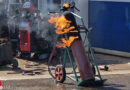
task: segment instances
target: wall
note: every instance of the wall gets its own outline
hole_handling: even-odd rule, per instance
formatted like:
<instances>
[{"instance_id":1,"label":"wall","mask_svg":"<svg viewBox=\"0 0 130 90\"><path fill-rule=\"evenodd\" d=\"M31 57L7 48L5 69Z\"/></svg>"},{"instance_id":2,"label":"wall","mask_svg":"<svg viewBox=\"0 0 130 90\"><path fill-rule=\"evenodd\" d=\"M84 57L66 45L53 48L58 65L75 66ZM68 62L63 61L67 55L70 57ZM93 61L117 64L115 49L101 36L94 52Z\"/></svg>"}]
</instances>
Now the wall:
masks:
<instances>
[{"instance_id":1,"label":"wall","mask_svg":"<svg viewBox=\"0 0 130 90\"><path fill-rule=\"evenodd\" d=\"M108 1L102 0L90 0L89 5L89 25L93 27L92 34L91 33L92 39L92 43L93 47L105 49L117 51L126 52L130 53L130 20L130 1L128 0L106 0Z\"/></svg>"}]
</instances>

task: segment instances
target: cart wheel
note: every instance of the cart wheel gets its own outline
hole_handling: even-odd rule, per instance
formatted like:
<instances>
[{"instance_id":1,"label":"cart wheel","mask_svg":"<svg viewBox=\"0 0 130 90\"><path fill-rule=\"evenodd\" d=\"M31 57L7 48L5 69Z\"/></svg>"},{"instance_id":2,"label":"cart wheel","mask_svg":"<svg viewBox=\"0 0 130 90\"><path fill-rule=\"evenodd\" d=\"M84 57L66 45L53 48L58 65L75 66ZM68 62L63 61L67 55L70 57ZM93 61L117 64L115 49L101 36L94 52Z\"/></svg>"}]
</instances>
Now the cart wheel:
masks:
<instances>
[{"instance_id":1,"label":"cart wheel","mask_svg":"<svg viewBox=\"0 0 130 90\"><path fill-rule=\"evenodd\" d=\"M13 69L19 68L18 67L18 61L14 59L12 62L12 65Z\"/></svg>"},{"instance_id":2,"label":"cart wheel","mask_svg":"<svg viewBox=\"0 0 130 90\"><path fill-rule=\"evenodd\" d=\"M55 71L55 78L57 82L62 83L65 81L66 77L66 73L65 68L61 65L57 65Z\"/></svg>"}]
</instances>

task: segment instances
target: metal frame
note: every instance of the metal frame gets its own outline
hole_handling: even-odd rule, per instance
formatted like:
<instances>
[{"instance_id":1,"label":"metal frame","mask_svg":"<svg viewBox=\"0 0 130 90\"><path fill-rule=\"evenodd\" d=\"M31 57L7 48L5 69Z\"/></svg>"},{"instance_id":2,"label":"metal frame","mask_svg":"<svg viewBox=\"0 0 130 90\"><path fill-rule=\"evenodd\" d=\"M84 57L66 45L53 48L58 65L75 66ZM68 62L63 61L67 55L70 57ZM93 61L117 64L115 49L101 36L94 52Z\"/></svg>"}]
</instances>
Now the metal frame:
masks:
<instances>
[{"instance_id":1,"label":"metal frame","mask_svg":"<svg viewBox=\"0 0 130 90\"><path fill-rule=\"evenodd\" d=\"M89 28L89 30L85 27L83 18L76 14L72 12L71 11L72 14L80 19L82 23L82 27L83 25L86 30L82 31L79 32L81 33L85 33L86 35L85 41L87 38L88 44L88 55L89 61L91 56L92 58L92 63L93 61L95 68L96 66L97 76L96 74L95 79L94 84L96 81L100 81L97 83L101 82L99 83L103 84L103 82L102 78L100 74L100 71L99 71L97 63L95 58L93 49L92 48L88 38L88 34L91 28ZM86 81L79 80L80 76L77 75L76 68L74 66L72 53L70 52L70 48L69 47L64 49L65 51L64 50L63 64L64 69L66 66L66 57L68 56L70 62L73 70L73 75L74 73L75 78L71 77L72 76L67 75L68 78L75 82L77 82L75 83L79 86L88 82ZM49 70L49 65L51 58L53 54L53 51L52 53L48 63L48 68ZM87 30L89 31L86 31Z\"/></svg>"},{"instance_id":2,"label":"metal frame","mask_svg":"<svg viewBox=\"0 0 130 90\"><path fill-rule=\"evenodd\" d=\"M81 80L79 80L80 76L78 76L74 66L73 59L73 58L70 52L70 48L66 48L64 52L63 65L64 69L66 66L66 58L68 55L69 59L69 60L71 64L73 71L73 75L74 73L75 78L71 77L72 76L67 75L68 78L76 82L77 85L80 85L81 83L85 83ZM98 67L94 54L93 50L90 43L88 39L88 33L89 32L85 31L81 33L86 33L87 37L88 45L88 57L90 61L90 55L92 58L92 62L93 60L94 65L96 68L96 70L98 74L96 76L97 78L95 79L99 79L97 80L102 81L102 76L101 78L100 72L98 68Z\"/></svg>"},{"instance_id":3,"label":"metal frame","mask_svg":"<svg viewBox=\"0 0 130 90\"><path fill-rule=\"evenodd\" d=\"M101 82L102 80L102 78L99 70L98 67L94 54L94 52L92 48L88 38L88 34L91 28L90 27L88 31L84 30L86 31L81 31L81 33L85 33L86 34L86 38L84 39L87 39L88 43L88 57L90 61L90 55L92 58L92 62L93 60L94 65L96 68L97 74L98 72L97 76ZM64 61L63 65L65 68L66 63L65 65L66 59L66 53L68 55L70 62L72 66L73 71L75 78L75 79L67 75L68 78L74 81L76 81L77 85L79 85L84 81L79 81L80 76L78 76L74 67L74 65L72 61L73 61L73 58L70 52L70 48L66 48L64 55ZM71 11L72 14L80 19L83 26L85 26L83 18L76 14L72 12ZM87 29L87 28L86 27L86 29Z\"/></svg>"}]
</instances>

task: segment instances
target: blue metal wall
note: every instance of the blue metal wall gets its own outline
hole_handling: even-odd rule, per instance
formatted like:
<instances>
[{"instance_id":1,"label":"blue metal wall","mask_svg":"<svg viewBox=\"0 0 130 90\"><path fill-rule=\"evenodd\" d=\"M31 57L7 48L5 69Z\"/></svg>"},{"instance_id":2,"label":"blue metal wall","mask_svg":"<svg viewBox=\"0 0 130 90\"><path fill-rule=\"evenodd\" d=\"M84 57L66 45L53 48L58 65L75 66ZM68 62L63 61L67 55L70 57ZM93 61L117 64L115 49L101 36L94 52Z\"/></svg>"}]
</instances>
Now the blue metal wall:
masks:
<instances>
[{"instance_id":1,"label":"blue metal wall","mask_svg":"<svg viewBox=\"0 0 130 90\"><path fill-rule=\"evenodd\" d=\"M92 34L91 33L92 41L92 45L95 47L107 49L114 50L129 52L130 52L130 2L114 2L94 1L90 1L89 4L89 25L93 27Z\"/></svg>"}]
</instances>

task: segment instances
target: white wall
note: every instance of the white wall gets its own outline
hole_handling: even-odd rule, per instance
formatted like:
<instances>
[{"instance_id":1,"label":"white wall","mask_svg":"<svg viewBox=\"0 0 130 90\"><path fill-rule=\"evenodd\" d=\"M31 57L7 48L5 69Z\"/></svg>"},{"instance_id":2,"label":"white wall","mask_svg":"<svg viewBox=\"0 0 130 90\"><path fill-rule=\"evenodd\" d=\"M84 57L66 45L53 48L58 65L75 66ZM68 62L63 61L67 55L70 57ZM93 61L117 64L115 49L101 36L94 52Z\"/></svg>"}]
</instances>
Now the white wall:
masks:
<instances>
[{"instance_id":1,"label":"white wall","mask_svg":"<svg viewBox=\"0 0 130 90\"><path fill-rule=\"evenodd\" d=\"M45 13L45 11L46 13L48 8L47 5L47 0L38 0L38 8L44 15Z\"/></svg>"},{"instance_id":2,"label":"white wall","mask_svg":"<svg viewBox=\"0 0 130 90\"><path fill-rule=\"evenodd\" d=\"M79 12L75 10L76 12L76 14L81 15L79 16L83 17L84 21L86 27L88 27L88 0L76 0L75 3L76 3L76 7L81 11ZM84 41L86 34L85 33L81 33L81 36L83 40ZM81 20L76 18L78 24L81 24ZM87 46L87 40L85 40L85 46Z\"/></svg>"},{"instance_id":3,"label":"white wall","mask_svg":"<svg viewBox=\"0 0 130 90\"><path fill-rule=\"evenodd\" d=\"M81 12L76 12L77 14L84 18L85 25L88 26L88 0L75 0L76 4L76 6L80 11ZM79 21L79 20L78 19L78 21Z\"/></svg>"}]
</instances>

